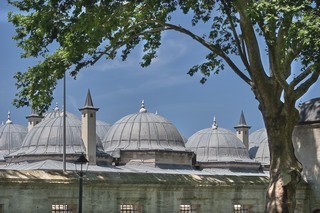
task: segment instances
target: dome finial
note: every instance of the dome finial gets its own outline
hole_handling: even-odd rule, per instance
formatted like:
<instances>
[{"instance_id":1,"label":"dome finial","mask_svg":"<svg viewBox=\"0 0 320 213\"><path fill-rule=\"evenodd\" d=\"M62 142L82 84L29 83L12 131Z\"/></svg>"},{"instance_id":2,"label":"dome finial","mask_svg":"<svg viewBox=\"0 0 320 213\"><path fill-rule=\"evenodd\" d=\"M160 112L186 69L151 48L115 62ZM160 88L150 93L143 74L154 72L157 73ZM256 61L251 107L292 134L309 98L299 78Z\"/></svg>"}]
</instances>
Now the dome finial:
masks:
<instances>
[{"instance_id":1,"label":"dome finial","mask_svg":"<svg viewBox=\"0 0 320 213\"><path fill-rule=\"evenodd\" d=\"M145 109L144 100L142 100L141 107L139 111L141 113L145 113L148 111Z\"/></svg>"},{"instance_id":2,"label":"dome finial","mask_svg":"<svg viewBox=\"0 0 320 213\"><path fill-rule=\"evenodd\" d=\"M59 111L58 103L57 101L54 109L55 112Z\"/></svg>"},{"instance_id":3,"label":"dome finial","mask_svg":"<svg viewBox=\"0 0 320 213\"><path fill-rule=\"evenodd\" d=\"M218 127L216 120L216 119L215 115L213 119L212 129L217 129Z\"/></svg>"},{"instance_id":4,"label":"dome finial","mask_svg":"<svg viewBox=\"0 0 320 213\"><path fill-rule=\"evenodd\" d=\"M6 124L12 124L11 118L11 114L9 110L8 112L8 118L6 122Z\"/></svg>"}]
</instances>

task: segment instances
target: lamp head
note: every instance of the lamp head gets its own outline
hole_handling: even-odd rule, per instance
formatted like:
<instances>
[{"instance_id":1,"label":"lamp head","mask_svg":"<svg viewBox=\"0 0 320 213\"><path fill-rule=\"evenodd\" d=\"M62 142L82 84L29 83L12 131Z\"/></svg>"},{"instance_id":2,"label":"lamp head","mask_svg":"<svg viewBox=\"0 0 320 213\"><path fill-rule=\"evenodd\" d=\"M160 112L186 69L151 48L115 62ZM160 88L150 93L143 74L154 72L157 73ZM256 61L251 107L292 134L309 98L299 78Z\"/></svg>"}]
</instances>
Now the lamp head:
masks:
<instances>
[{"instance_id":1,"label":"lamp head","mask_svg":"<svg viewBox=\"0 0 320 213\"><path fill-rule=\"evenodd\" d=\"M85 172L87 171L88 166L88 162L89 162L83 153L79 156L79 158L75 161L75 165L77 173L82 172L80 173ZM84 172L83 170L83 166L86 165L86 169Z\"/></svg>"}]
</instances>

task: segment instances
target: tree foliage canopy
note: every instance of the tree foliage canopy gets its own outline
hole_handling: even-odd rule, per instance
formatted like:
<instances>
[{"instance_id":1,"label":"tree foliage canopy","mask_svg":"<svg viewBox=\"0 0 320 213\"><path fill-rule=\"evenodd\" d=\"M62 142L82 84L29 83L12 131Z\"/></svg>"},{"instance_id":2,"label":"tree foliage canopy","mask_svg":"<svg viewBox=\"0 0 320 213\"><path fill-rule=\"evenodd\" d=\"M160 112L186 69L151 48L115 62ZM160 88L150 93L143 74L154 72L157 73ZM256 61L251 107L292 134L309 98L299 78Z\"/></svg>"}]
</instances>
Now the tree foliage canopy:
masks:
<instances>
[{"instance_id":1,"label":"tree foliage canopy","mask_svg":"<svg viewBox=\"0 0 320 213\"><path fill-rule=\"evenodd\" d=\"M142 67L148 66L156 56L157 49L161 46L161 32L168 30L173 30L191 37L209 50L205 62L191 67L188 73L192 75L199 70L203 75L202 84L212 72L217 73L224 69L226 64L250 86L255 87L257 78L279 82L282 90L295 93L295 99L301 96L315 80L319 74L320 38L314 35L320 35L320 9L318 1L300 0L293 1L287 0L270 1L266 0L238 0L232 1L222 0L218 1L210 0L149 0L141 1L105 0L26 0L22 1L8 0L11 4L17 7L22 12L9 14L9 19L16 27L16 34L14 38L23 50L22 57L39 57L43 59L39 64L29 68L27 72L20 72L16 74L18 92L14 104L18 106L30 105L34 108L43 111L49 107L57 80L62 78L68 69L74 77L82 68L95 64L100 58L114 59L119 53L124 61L130 53L139 43L143 44L144 53L141 64ZM192 14L191 24L195 26L202 21L208 24L207 34L199 35L171 20L172 13ZM277 61L270 64L270 68L263 68L260 54L263 50L258 44L258 37L264 38L270 62ZM287 81L291 74L291 65L294 60L298 60L303 65L301 73L291 82ZM239 56L243 63L240 67L231 60L232 55Z\"/></svg>"}]
</instances>

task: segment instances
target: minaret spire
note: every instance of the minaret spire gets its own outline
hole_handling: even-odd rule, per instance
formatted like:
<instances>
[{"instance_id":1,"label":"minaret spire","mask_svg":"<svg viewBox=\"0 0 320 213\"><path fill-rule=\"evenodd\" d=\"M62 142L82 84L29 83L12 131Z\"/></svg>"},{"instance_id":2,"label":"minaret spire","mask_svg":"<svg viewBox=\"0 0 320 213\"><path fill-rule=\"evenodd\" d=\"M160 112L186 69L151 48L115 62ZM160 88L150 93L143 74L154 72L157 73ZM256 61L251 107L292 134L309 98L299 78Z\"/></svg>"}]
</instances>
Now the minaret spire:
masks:
<instances>
[{"instance_id":1,"label":"minaret spire","mask_svg":"<svg viewBox=\"0 0 320 213\"><path fill-rule=\"evenodd\" d=\"M249 146L249 130L251 127L247 125L243 111L241 111L239 122L239 124L238 125L233 128L235 128L237 137L240 139L247 148L248 150Z\"/></svg>"},{"instance_id":2,"label":"minaret spire","mask_svg":"<svg viewBox=\"0 0 320 213\"><path fill-rule=\"evenodd\" d=\"M243 111L242 109L241 113L238 126L241 126L239 125L243 126L247 126Z\"/></svg>"},{"instance_id":3,"label":"minaret spire","mask_svg":"<svg viewBox=\"0 0 320 213\"><path fill-rule=\"evenodd\" d=\"M94 107L93 104L93 102L91 96L90 90L88 89L86 98L85 102L84 107Z\"/></svg>"},{"instance_id":4,"label":"minaret spire","mask_svg":"<svg viewBox=\"0 0 320 213\"><path fill-rule=\"evenodd\" d=\"M94 108L93 103L90 92L89 88L88 90L84 106L83 108L79 109L82 114L81 121L82 119L82 139L84 143L85 147L86 156L89 161L90 166L91 165L95 165L96 163L96 113L99 109L98 108Z\"/></svg>"}]
</instances>

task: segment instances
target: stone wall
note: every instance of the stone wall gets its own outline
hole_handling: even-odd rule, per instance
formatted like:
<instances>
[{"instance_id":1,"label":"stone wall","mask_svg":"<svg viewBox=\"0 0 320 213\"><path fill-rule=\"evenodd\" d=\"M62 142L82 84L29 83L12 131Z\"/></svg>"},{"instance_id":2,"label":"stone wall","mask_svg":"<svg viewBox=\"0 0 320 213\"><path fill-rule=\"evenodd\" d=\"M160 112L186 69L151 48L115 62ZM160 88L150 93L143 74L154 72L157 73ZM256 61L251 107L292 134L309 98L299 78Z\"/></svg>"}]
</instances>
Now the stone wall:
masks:
<instances>
[{"instance_id":1,"label":"stone wall","mask_svg":"<svg viewBox=\"0 0 320 213\"><path fill-rule=\"evenodd\" d=\"M293 144L295 149L295 153L298 159L303 166L302 176L304 180L310 184L310 201L311 209L320 209L320 123L315 123L313 124L305 124L296 126L293 134Z\"/></svg>"},{"instance_id":2,"label":"stone wall","mask_svg":"<svg viewBox=\"0 0 320 213\"><path fill-rule=\"evenodd\" d=\"M179 212L180 205L191 205L195 208L197 213L201 212L205 213L210 212L234 212L234 205L244 205L252 212L264 212L265 198L265 190L268 184L268 178L260 176L243 177L237 176L218 176L183 174L155 174L88 172L85 177L84 181L83 200L83 212L90 213L97 213L101 212L112 213L120 212L120 205L133 205L142 212L151 213L155 212L164 213L168 213ZM31 171L1 171L0 178L0 199L4 212L25 213L36 213L51 212L51 206L55 204L67 204L71 206L75 206L75 213L78 202L78 178L74 173L70 172L64 174L58 171L54 172L50 172L35 170ZM308 212L308 198L306 195L307 190L306 186L300 185L298 192L298 212Z\"/></svg>"}]
</instances>

